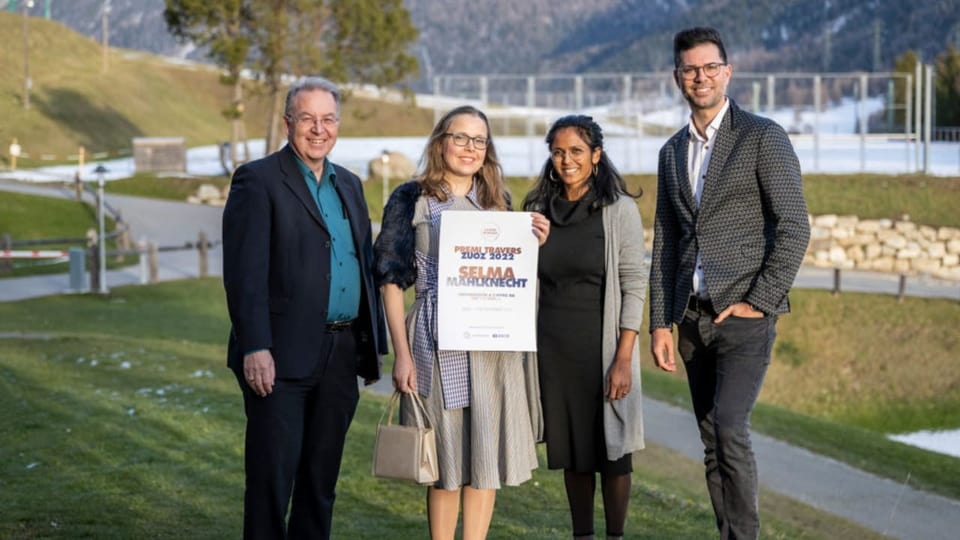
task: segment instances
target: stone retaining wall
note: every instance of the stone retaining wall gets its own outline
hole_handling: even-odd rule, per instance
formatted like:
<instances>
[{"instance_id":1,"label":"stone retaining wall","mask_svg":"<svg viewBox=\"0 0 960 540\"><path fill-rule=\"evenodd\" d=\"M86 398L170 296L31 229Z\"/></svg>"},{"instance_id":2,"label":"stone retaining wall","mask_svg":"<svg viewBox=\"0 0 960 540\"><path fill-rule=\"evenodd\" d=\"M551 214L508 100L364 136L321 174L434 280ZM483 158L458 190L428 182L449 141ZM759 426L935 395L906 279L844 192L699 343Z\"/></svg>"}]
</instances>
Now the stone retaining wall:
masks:
<instances>
[{"instance_id":1,"label":"stone retaining wall","mask_svg":"<svg viewBox=\"0 0 960 540\"><path fill-rule=\"evenodd\" d=\"M951 227L934 227L916 224L905 218L901 220L879 219L862 220L855 216L828 215L810 216L811 239L803 261L804 265L826 268L855 269L885 272L908 275L926 275L960 282L960 229ZM652 249L653 229L644 229L647 252Z\"/></svg>"},{"instance_id":2,"label":"stone retaining wall","mask_svg":"<svg viewBox=\"0 0 960 540\"><path fill-rule=\"evenodd\" d=\"M943 279L960 280L960 229L949 227L934 227L916 224L906 219L896 221L888 219L860 219L855 216L828 215L811 216L811 239L804 260L804 264L820 267L869 270L913 275L924 274Z\"/></svg>"}]
</instances>

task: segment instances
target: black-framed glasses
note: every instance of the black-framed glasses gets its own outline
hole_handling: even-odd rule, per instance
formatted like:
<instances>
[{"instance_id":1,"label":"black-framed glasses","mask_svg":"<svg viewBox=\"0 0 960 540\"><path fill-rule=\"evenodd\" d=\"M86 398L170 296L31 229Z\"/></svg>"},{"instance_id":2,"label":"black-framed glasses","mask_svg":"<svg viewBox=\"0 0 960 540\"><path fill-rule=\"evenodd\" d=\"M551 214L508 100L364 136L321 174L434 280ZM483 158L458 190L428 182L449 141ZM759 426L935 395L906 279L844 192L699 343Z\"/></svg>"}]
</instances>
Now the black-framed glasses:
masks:
<instances>
[{"instance_id":1,"label":"black-framed glasses","mask_svg":"<svg viewBox=\"0 0 960 540\"><path fill-rule=\"evenodd\" d=\"M708 63L701 66L682 66L676 69L686 81L696 78L697 73L700 69L706 77L713 78L719 75L721 68L726 66L726 63L716 62Z\"/></svg>"},{"instance_id":2,"label":"black-framed glasses","mask_svg":"<svg viewBox=\"0 0 960 540\"><path fill-rule=\"evenodd\" d=\"M288 116L288 118L301 125L312 126L321 126L327 129L332 129L338 126L341 119L334 115L328 115L321 117L317 117L307 113L303 113L295 116Z\"/></svg>"},{"instance_id":3,"label":"black-framed glasses","mask_svg":"<svg viewBox=\"0 0 960 540\"><path fill-rule=\"evenodd\" d=\"M484 150L487 146L489 139L482 137L471 137L462 133L445 133L444 136L450 137L456 146L465 147L472 141L474 148L478 150Z\"/></svg>"}]
</instances>

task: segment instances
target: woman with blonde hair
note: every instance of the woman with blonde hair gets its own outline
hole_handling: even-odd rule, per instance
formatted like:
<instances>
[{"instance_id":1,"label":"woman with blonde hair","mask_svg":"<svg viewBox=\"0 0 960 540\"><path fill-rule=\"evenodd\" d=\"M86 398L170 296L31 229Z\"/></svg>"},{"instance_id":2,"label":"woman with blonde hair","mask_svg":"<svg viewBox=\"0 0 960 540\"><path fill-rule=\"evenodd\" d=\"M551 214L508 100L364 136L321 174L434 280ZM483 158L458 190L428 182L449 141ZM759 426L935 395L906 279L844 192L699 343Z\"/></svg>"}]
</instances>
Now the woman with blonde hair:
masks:
<instances>
[{"instance_id":1,"label":"woman with blonde hair","mask_svg":"<svg viewBox=\"0 0 960 540\"><path fill-rule=\"evenodd\" d=\"M396 188L385 207L381 231L375 244L375 277L382 290L386 316L395 352L393 379L395 387L403 392L418 392L424 399L427 415L437 435L439 480L427 489L427 508L431 539L454 539L462 502L464 540L485 538L493 514L496 492L502 485L518 485L531 478L531 471L537 467L535 423L538 419L539 401L529 393L527 381L532 378L524 352L438 351L436 342L437 290L437 255L441 212L465 210L505 211L511 208L486 115L472 106L462 106L448 112L435 127L427 143L419 177ZM549 223L541 214L533 214L532 230L542 244L548 235ZM403 290L414 284L416 299L405 317ZM412 412L402 407L401 422L412 423Z\"/></svg>"}]
</instances>

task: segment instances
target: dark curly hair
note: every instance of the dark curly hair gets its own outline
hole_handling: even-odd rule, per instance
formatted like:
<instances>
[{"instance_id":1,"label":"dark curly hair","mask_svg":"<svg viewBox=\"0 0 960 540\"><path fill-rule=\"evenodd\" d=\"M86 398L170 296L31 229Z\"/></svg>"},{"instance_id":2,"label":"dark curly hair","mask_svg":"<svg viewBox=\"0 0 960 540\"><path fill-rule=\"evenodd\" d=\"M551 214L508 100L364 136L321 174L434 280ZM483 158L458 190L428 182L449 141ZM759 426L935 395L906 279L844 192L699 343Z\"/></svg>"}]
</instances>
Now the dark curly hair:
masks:
<instances>
[{"instance_id":1,"label":"dark curly hair","mask_svg":"<svg viewBox=\"0 0 960 540\"><path fill-rule=\"evenodd\" d=\"M612 163L607 154L603 149L603 134L599 125L588 115L569 115L557 119L550 128L545 140L550 149L560 129L570 128L575 129L581 138L589 147L591 152L600 149L600 159L596 166L596 172L589 180L590 185L596 196L593 206L597 208L611 204L622 195L628 195L636 199L642 195L642 189L635 194L628 191L625 181ZM522 206L524 210L543 210L551 198L563 193L564 187L562 183L551 179L551 176L560 174L555 169L552 160L548 157L535 184L525 197Z\"/></svg>"}]
</instances>

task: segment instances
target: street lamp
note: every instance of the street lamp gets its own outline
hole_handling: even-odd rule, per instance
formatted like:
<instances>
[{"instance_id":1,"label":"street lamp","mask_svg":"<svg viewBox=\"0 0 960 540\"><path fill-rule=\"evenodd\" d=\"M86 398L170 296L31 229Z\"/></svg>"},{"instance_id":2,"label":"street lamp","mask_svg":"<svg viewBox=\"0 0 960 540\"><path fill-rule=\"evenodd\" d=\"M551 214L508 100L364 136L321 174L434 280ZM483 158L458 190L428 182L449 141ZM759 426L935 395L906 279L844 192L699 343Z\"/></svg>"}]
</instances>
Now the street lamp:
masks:
<instances>
[{"instance_id":1,"label":"street lamp","mask_svg":"<svg viewBox=\"0 0 960 540\"><path fill-rule=\"evenodd\" d=\"M388 199L389 191L389 173L388 169L390 157L388 150L384 149L382 152L381 159L382 166L381 170L382 182L382 203L385 207Z\"/></svg>"},{"instance_id":2,"label":"street lamp","mask_svg":"<svg viewBox=\"0 0 960 540\"><path fill-rule=\"evenodd\" d=\"M106 280L106 265L105 246L106 242L104 222L104 176L109 170L100 163L93 171L97 176L98 188L97 194L99 237L98 235L99 258L99 292L107 295L108 291Z\"/></svg>"},{"instance_id":3,"label":"street lamp","mask_svg":"<svg viewBox=\"0 0 960 540\"><path fill-rule=\"evenodd\" d=\"M33 8L34 4L34 0L23 0L23 39L24 61L24 109L30 109L30 93L32 85L29 66L29 29L28 24L29 14L29 10Z\"/></svg>"}]
</instances>

